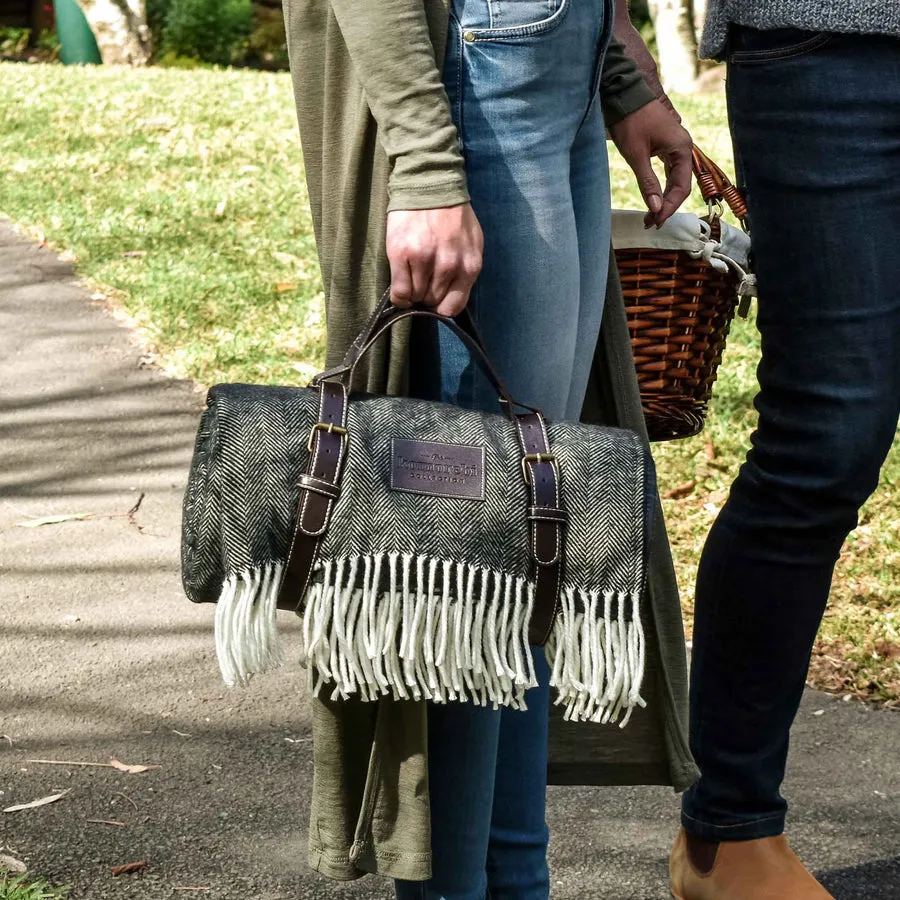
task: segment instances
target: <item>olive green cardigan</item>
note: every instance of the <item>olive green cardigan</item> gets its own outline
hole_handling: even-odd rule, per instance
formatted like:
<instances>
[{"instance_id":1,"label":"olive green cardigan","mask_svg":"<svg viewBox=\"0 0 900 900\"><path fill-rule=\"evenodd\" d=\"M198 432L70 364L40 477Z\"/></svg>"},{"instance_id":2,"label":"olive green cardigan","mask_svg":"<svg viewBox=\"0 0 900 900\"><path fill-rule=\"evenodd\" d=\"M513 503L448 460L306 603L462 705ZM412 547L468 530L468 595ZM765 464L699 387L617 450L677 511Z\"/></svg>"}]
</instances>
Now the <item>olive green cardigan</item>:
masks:
<instances>
[{"instance_id":1,"label":"olive green cardigan","mask_svg":"<svg viewBox=\"0 0 900 900\"><path fill-rule=\"evenodd\" d=\"M463 162L440 73L448 27L448 0L285 0L285 18L308 186L326 298L329 366L339 360L388 284L385 227L388 209L433 208L461 204L468 200ZM415 881L431 876L430 829L427 777L427 704L383 699L377 703L313 701L314 785L309 833L310 865L320 872L336 879L352 879L369 871ZM662 784L684 790L696 777L685 733L687 687L684 640L677 589L663 524L655 536L645 625L651 650L645 692L649 707L635 715L628 727L565 723L555 712L551 724L550 782L560 784ZM618 280L613 270L585 417L645 432ZM601 94L608 121L620 119L653 97L619 44L612 44L604 69ZM359 385L373 392L402 392L407 382L409 333L396 330L373 353Z\"/></svg>"}]
</instances>

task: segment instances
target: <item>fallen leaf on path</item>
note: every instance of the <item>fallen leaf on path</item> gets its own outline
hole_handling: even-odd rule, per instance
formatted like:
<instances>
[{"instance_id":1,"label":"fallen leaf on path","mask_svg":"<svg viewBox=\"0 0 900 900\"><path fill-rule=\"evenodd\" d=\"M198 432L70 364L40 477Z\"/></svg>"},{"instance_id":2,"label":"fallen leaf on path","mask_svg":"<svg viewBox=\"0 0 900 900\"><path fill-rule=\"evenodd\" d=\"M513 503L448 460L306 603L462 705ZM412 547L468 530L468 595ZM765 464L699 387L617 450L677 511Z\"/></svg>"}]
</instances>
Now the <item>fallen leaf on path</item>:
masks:
<instances>
[{"instance_id":1,"label":"fallen leaf on path","mask_svg":"<svg viewBox=\"0 0 900 900\"><path fill-rule=\"evenodd\" d=\"M112 876L117 877L124 874L128 874L144 870L148 867L146 861L139 861L113 867L112 870Z\"/></svg>"},{"instance_id":2,"label":"fallen leaf on path","mask_svg":"<svg viewBox=\"0 0 900 900\"><path fill-rule=\"evenodd\" d=\"M666 499L683 499L692 493L696 487L696 480L692 480L666 491L662 496Z\"/></svg>"},{"instance_id":3,"label":"fallen leaf on path","mask_svg":"<svg viewBox=\"0 0 900 900\"><path fill-rule=\"evenodd\" d=\"M30 528L34 528L73 521L84 520L90 517L90 513L80 513L78 514L66 514L53 516L49 516L27 521L17 523L17 527Z\"/></svg>"},{"instance_id":4,"label":"fallen leaf on path","mask_svg":"<svg viewBox=\"0 0 900 900\"><path fill-rule=\"evenodd\" d=\"M0 855L0 872L6 872L16 874L23 874L27 871L27 867L25 863L13 857L4 855Z\"/></svg>"},{"instance_id":5,"label":"fallen leaf on path","mask_svg":"<svg viewBox=\"0 0 900 900\"><path fill-rule=\"evenodd\" d=\"M114 820L91 819L87 819L86 822L93 824L99 824L112 826L119 827L126 827L126 823Z\"/></svg>"},{"instance_id":6,"label":"fallen leaf on path","mask_svg":"<svg viewBox=\"0 0 900 900\"><path fill-rule=\"evenodd\" d=\"M111 767L128 774L140 774L149 770L162 768L159 764L146 765L131 765L125 764L117 760L113 759L109 764Z\"/></svg>"},{"instance_id":7,"label":"fallen leaf on path","mask_svg":"<svg viewBox=\"0 0 900 900\"><path fill-rule=\"evenodd\" d=\"M59 800L72 791L71 787L59 793L42 798L28 803L13 806L3 809L4 813L9 813L38 808L50 804Z\"/></svg>"}]
</instances>

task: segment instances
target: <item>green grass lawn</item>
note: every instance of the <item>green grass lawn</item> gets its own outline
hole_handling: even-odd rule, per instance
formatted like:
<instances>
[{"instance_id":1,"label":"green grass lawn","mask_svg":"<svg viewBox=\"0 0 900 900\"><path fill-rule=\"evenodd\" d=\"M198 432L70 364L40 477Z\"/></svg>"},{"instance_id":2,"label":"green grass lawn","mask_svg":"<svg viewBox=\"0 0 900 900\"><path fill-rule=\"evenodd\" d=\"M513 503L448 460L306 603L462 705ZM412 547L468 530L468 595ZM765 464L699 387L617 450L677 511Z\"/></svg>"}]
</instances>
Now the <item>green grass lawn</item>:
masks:
<instances>
[{"instance_id":1,"label":"green grass lawn","mask_svg":"<svg viewBox=\"0 0 900 900\"><path fill-rule=\"evenodd\" d=\"M207 385L223 379L302 384L321 364L324 333L321 292L288 75L251 72L95 69L0 64L0 211L37 238L69 254L87 277L137 329L149 355L169 372ZM812 679L823 688L892 702L900 699L900 522L897 512L900 453L895 453L839 564L832 600L814 662ZM751 320L734 326L707 431L698 438L657 448L662 490L694 483L684 498L665 500L689 626L694 574L703 539L741 462L753 424L754 369L760 346ZM722 97L708 96L683 101L679 106L698 143L727 169L732 165ZM634 208L639 198L627 168L613 160L614 205Z\"/></svg>"},{"instance_id":2,"label":"green grass lawn","mask_svg":"<svg viewBox=\"0 0 900 900\"><path fill-rule=\"evenodd\" d=\"M68 894L68 888L54 888L42 879L30 880L23 876L12 878L0 876L0 900L63 900Z\"/></svg>"}]
</instances>

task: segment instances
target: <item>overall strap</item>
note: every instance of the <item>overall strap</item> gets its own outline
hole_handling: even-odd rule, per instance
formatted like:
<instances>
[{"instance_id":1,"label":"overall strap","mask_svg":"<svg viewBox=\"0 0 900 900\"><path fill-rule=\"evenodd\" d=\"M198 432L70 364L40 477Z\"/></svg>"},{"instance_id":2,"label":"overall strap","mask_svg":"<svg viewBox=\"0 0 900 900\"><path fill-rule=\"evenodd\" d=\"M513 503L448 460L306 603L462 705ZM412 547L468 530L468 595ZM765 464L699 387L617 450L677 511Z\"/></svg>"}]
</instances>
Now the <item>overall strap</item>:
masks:
<instances>
[{"instance_id":1,"label":"overall strap","mask_svg":"<svg viewBox=\"0 0 900 900\"><path fill-rule=\"evenodd\" d=\"M299 477L300 493L295 527L278 599L278 607L298 611L306 593L322 539L327 529L334 504L339 495L339 480L346 447L347 395L343 385L338 382L322 381L319 386L319 418L311 430L308 444L309 458L306 472Z\"/></svg>"},{"instance_id":2,"label":"overall strap","mask_svg":"<svg viewBox=\"0 0 900 900\"><path fill-rule=\"evenodd\" d=\"M562 506L559 485L559 471L556 458L551 452L545 422L539 411L516 416L517 431L523 451L522 471L530 493L531 504L528 512L531 554L535 565L534 605L529 628L529 643L535 646L544 646L550 636L559 608L564 546L564 527L568 517Z\"/></svg>"}]
</instances>

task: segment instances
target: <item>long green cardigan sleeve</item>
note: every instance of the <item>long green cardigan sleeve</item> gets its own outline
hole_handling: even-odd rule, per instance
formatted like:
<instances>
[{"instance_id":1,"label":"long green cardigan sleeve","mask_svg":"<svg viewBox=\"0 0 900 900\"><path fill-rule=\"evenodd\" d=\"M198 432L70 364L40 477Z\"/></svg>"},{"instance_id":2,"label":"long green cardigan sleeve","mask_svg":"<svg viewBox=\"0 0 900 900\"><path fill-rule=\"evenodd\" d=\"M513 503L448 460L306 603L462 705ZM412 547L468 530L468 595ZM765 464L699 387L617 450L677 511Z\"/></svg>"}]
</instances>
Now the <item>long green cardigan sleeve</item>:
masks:
<instances>
[{"instance_id":1,"label":"long green cardigan sleeve","mask_svg":"<svg viewBox=\"0 0 900 900\"><path fill-rule=\"evenodd\" d=\"M433 49L424 3L419 0L331 0L331 5L373 115L378 124L380 140L391 165L389 185L389 210L436 208L463 204L469 201L462 155L458 145L458 136Z\"/></svg>"},{"instance_id":2,"label":"long green cardigan sleeve","mask_svg":"<svg viewBox=\"0 0 900 900\"><path fill-rule=\"evenodd\" d=\"M389 210L437 208L469 202L464 166L456 129L433 48L423 0L329 0L379 130L380 140L392 167L389 182ZM608 126L656 98L621 45L614 39L609 46L601 79L601 101Z\"/></svg>"}]
</instances>

